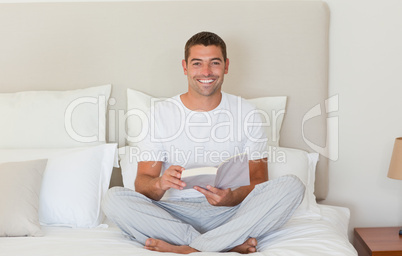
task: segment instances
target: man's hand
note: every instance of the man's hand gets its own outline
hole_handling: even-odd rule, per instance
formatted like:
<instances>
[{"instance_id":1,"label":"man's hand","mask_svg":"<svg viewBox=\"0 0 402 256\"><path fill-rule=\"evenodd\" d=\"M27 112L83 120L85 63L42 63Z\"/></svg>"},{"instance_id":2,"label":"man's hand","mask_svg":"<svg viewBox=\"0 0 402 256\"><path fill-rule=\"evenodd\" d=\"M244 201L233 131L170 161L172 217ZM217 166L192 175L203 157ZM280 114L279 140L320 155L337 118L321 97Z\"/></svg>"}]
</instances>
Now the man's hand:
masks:
<instances>
[{"instance_id":1,"label":"man's hand","mask_svg":"<svg viewBox=\"0 0 402 256\"><path fill-rule=\"evenodd\" d=\"M181 174L184 169L183 167L175 165L172 165L166 170L160 178L158 184L159 184L159 188L165 191L171 188L182 190L186 185L187 184L182 181L181 180Z\"/></svg>"},{"instance_id":2,"label":"man's hand","mask_svg":"<svg viewBox=\"0 0 402 256\"><path fill-rule=\"evenodd\" d=\"M195 185L194 189L205 195L206 198L209 203L214 206L234 206L238 204L238 203L235 197L235 193L230 188L222 190L208 185L205 189Z\"/></svg>"},{"instance_id":3,"label":"man's hand","mask_svg":"<svg viewBox=\"0 0 402 256\"><path fill-rule=\"evenodd\" d=\"M180 180L181 176L181 172L185 169L180 166L171 166L166 170L162 176L160 176L162 165L163 163L160 161L143 161L138 163L138 169L137 176L135 182L135 190L140 193L152 199L157 201L161 199L167 190L171 188L178 189L182 189L187 185Z\"/></svg>"},{"instance_id":4,"label":"man's hand","mask_svg":"<svg viewBox=\"0 0 402 256\"><path fill-rule=\"evenodd\" d=\"M206 198L211 205L216 206L234 206L240 204L254 188L258 184L259 184L268 180L268 173L267 160L265 157L264 159L254 160L249 160L250 180L250 185L240 187L234 190L228 189L220 189L213 187L209 185L204 189L198 186L196 186L193 188L205 195Z\"/></svg>"}]
</instances>

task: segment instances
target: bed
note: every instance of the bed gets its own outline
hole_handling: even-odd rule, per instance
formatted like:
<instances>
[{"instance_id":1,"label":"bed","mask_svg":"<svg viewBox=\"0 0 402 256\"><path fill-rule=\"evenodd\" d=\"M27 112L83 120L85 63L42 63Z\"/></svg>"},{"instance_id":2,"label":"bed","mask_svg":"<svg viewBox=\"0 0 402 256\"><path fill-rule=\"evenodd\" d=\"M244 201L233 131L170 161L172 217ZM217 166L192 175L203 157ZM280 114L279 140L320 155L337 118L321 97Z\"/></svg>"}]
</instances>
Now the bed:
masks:
<instances>
[{"instance_id":1,"label":"bed","mask_svg":"<svg viewBox=\"0 0 402 256\"><path fill-rule=\"evenodd\" d=\"M19 237L15 238L8 238L7 243L2 242L2 249L1 253L4 255L40 255L44 256L49 255L100 255L161 255L161 253L148 251L142 248L140 244L122 235L119 229L112 224L106 221L102 226L94 229L69 229L57 227L44 227L44 237L33 239L28 239ZM314 222L304 219L293 219L273 235L273 236L255 255L355 255L353 248L347 241L346 232L348 224L349 213L347 209L333 206L320 206L323 214L323 218ZM194 255L219 255L219 253L203 252ZM225 255L239 255L236 253L225 253Z\"/></svg>"},{"instance_id":2,"label":"bed","mask_svg":"<svg viewBox=\"0 0 402 256\"><path fill-rule=\"evenodd\" d=\"M267 114L270 161L268 165L270 180L286 174L296 174L307 187L302 204L288 223L259 242L258 255L357 255L347 236L349 213L347 208L321 205L316 202L325 198L328 190L328 157L327 125L330 102L335 103L337 99L328 95L328 42L329 8L323 1L237 1L145 2L137 1L116 3L56 3L0 4L0 57L0 114L4 121L0 127L0 198L2 208L0 215L0 236L0 255L156 255L160 253L144 250L137 242L126 237L103 214L100 203L108 188L115 185L133 188L136 171L136 138L142 132L141 119L151 101L176 95L186 90L186 81L180 66L185 40L199 31L208 30L219 34L227 43L231 67L222 90L246 98ZM194 18L194 10L208 10L205 19ZM221 253L200 252L206 255Z\"/></svg>"}]
</instances>

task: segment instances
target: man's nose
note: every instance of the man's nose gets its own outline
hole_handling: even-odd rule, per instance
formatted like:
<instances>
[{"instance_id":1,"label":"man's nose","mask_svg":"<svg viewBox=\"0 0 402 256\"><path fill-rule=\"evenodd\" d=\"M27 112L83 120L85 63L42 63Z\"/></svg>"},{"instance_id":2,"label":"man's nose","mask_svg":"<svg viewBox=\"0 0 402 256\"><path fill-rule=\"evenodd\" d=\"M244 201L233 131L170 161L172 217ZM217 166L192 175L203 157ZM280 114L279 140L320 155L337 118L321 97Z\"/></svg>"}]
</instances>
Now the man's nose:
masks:
<instances>
[{"instance_id":1,"label":"man's nose","mask_svg":"<svg viewBox=\"0 0 402 256\"><path fill-rule=\"evenodd\" d=\"M204 65L202 69L202 75L206 76L210 76L212 73L211 67L208 65Z\"/></svg>"}]
</instances>

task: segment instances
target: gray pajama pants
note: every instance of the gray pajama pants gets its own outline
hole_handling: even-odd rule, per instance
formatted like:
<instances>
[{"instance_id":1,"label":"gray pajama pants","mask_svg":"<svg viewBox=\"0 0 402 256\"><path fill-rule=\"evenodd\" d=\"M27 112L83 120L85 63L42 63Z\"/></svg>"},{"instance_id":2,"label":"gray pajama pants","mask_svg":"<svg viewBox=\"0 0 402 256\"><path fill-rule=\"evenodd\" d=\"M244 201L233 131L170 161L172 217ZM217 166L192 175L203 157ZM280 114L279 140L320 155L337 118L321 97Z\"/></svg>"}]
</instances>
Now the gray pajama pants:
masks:
<instances>
[{"instance_id":1,"label":"gray pajama pants","mask_svg":"<svg viewBox=\"0 0 402 256\"><path fill-rule=\"evenodd\" d=\"M250 237L260 238L277 229L287 222L302 201L305 188L302 182L296 176L288 175L257 185L254 189L239 205L233 207L211 206L204 197L186 199L179 201L154 201L135 191L120 187L114 187L109 190L102 203L103 211L121 230L144 245L147 238L160 239L175 245L188 245L200 251L212 251L216 252L227 251L245 241Z\"/></svg>"}]
</instances>

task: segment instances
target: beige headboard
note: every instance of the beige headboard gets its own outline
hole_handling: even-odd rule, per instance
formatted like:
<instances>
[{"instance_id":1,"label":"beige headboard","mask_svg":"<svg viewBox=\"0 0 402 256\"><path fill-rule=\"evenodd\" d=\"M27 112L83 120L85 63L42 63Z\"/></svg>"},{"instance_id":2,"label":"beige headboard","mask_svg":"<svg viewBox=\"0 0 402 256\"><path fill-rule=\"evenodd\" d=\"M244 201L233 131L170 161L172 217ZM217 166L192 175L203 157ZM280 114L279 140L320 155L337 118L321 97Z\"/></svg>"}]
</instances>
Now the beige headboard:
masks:
<instances>
[{"instance_id":1,"label":"beige headboard","mask_svg":"<svg viewBox=\"0 0 402 256\"><path fill-rule=\"evenodd\" d=\"M14 92L28 90L62 90L80 88L111 83L113 87L112 94L117 103L109 108L113 110L126 110L126 88L133 88L155 96L171 96L187 90L187 83L181 67L184 44L189 37L200 31L211 31L220 35L227 43L230 68L223 87L226 92L240 95L246 98L283 95L288 96L288 104L281 135L281 146L312 150L302 137L302 117L317 104L323 105L328 96L328 37L329 13L327 5L320 1L218 1L137 2L96 3L40 3L0 4L0 92ZM307 139L322 147L326 145L326 115L323 107L323 114L306 122L304 134ZM317 171L316 194L319 199L325 198L327 191L327 159L321 156ZM124 136L119 136L118 129L114 129L109 135L109 141L117 141L124 146ZM112 182L117 185L121 182L117 173ZM109 120L109 124L118 125L118 120Z\"/></svg>"}]
</instances>

